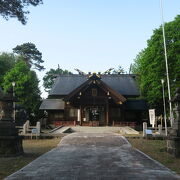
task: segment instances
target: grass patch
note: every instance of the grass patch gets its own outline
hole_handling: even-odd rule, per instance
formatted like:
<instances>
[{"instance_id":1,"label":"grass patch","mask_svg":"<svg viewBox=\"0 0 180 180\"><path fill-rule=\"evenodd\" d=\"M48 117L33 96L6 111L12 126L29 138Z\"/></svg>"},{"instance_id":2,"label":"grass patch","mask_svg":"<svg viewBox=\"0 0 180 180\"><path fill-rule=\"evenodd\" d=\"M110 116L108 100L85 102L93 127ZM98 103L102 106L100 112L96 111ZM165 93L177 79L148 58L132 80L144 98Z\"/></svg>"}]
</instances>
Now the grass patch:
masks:
<instances>
[{"instance_id":1,"label":"grass patch","mask_svg":"<svg viewBox=\"0 0 180 180\"><path fill-rule=\"evenodd\" d=\"M166 152L166 140L156 140L140 139L135 139L129 138L128 140L132 145L133 147L138 149L148 155L154 159L158 161L170 169L174 171L179 174L180 174L180 158L176 158L174 157L170 154Z\"/></svg>"},{"instance_id":2,"label":"grass patch","mask_svg":"<svg viewBox=\"0 0 180 180\"><path fill-rule=\"evenodd\" d=\"M53 148L57 146L57 145L60 141L60 138L56 138L52 139L48 139L30 140L23 140L23 144L24 152L25 152L23 155L15 157L4 158L0 158L0 179L2 179L11 174L15 172L31 162L32 161L41 155L47 152Z\"/></svg>"}]
</instances>

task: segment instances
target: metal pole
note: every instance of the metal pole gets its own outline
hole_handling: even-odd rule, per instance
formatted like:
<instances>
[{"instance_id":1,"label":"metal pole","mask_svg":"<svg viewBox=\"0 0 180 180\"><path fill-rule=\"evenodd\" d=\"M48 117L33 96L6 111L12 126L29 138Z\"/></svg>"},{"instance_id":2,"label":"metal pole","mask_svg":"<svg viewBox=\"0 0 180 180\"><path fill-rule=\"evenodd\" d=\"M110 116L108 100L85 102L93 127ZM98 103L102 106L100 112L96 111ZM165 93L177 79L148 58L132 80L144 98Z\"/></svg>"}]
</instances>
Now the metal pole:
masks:
<instances>
[{"instance_id":1,"label":"metal pole","mask_svg":"<svg viewBox=\"0 0 180 180\"><path fill-rule=\"evenodd\" d=\"M171 125L172 127L173 119L172 107L171 98L171 93L170 89L169 76L168 66L167 57L166 42L165 35L164 22L163 13L163 9L162 0L160 0L161 11L162 21L162 28L163 34L164 50L165 59L166 67L166 75L167 79L168 91L169 102L170 114L170 119Z\"/></svg>"},{"instance_id":2,"label":"metal pole","mask_svg":"<svg viewBox=\"0 0 180 180\"><path fill-rule=\"evenodd\" d=\"M15 122L16 117L15 106L15 101L13 101L13 114L14 124ZM15 82L12 82L13 90L13 100L15 96L15 91L14 86L15 88Z\"/></svg>"},{"instance_id":3,"label":"metal pole","mask_svg":"<svg viewBox=\"0 0 180 180\"><path fill-rule=\"evenodd\" d=\"M164 114L165 128L165 134L167 137L167 123L166 110L165 100L164 87L164 79L161 80L162 85L163 95L163 100Z\"/></svg>"}]
</instances>

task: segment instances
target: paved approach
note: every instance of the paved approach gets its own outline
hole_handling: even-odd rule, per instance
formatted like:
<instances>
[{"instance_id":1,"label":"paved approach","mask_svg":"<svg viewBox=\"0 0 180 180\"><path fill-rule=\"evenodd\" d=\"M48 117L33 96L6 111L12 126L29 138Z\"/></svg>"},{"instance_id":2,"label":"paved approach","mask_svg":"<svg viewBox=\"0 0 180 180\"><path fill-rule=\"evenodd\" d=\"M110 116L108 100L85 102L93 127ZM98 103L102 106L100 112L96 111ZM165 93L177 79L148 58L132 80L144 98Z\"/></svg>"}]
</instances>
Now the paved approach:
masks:
<instances>
[{"instance_id":1,"label":"paved approach","mask_svg":"<svg viewBox=\"0 0 180 180\"><path fill-rule=\"evenodd\" d=\"M133 179L137 180L160 179L166 180L180 179L180 177L159 163L151 159L147 156L139 151L133 149L126 139L122 136L112 133L74 133L64 137L58 147L43 155L19 171L6 178L6 180L27 180L31 179L38 180L40 179L45 180L126 180Z\"/></svg>"}]
</instances>

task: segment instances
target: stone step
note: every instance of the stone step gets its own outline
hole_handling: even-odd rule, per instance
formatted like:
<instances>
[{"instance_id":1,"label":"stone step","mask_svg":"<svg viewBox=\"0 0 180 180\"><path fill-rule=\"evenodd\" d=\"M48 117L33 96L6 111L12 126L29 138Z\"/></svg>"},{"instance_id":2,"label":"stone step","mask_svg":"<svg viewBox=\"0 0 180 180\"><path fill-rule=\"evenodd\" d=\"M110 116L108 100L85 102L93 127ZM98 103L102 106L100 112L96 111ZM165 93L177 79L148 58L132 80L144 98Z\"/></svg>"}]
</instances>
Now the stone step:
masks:
<instances>
[{"instance_id":1,"label":"stone step","mask_svg":"<svg viewBox=\"0 0 180 180\"><path fill-rule=\"evenodd\" d=\"M58 134L71 132L71 128L69 127L65 127L63 126L59 128L51 133L52 134Z\"/></svg>"}]
</instances>

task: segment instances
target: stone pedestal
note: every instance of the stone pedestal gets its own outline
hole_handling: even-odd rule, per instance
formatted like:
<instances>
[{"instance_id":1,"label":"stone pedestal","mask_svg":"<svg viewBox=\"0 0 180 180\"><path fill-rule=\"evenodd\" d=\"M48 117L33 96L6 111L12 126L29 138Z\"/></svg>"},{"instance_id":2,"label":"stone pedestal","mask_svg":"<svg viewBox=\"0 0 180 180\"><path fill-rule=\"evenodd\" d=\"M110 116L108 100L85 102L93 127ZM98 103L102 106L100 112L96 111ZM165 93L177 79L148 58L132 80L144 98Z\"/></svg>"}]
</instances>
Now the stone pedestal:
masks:
<instances>
[{"instance_id":1,"label":"stone pedestal","mask_svg":"<svg viewBox=\"0 0 180 180\"><path fill-rule=\"evenodd\" d=\"M6 157L17 156L23 154L22 139L21 137L17 136L12 136L8 137L4 136L0 136L0 157Z\"/></svg>"},{"instance_id":2,"label":"stone pedestal","mask_svg":"<svg viewBox=\"0 0 180 180\"><path fill-rule=\"evenodd\" d=\"M14 156L19 155L23 153L22 141L22 137L18 136L18 133L14 123L10 121L0 121L0 156L2 157L10 156Z\"/></svg>"},{"instance_id":3,"label":"stone pedestal","mask_svg":"<svg viewBox=\"0 0 180 180\"><path fill-rule=\"evenodd\" d=\"M167 151L171 154L172 154L176 157L180 158L180 138L173 137L175 138L169 138L171 139L167 140Z\"/></svg>"},{"instance_id":4,"label":"stone pedestal","mask_svg":"<svg viewBox=\"0 0 180 180\"><path fill-rule=\"evenodd\" d=\"M180 89L179 87L176 91L176 94L172 101L173 102L175 103L175 107L174 112L175 110L176 116L174 122L171 129L169 131L169 136L167 142L167 151L172 154L176 157L180 157Z\"/></svg>"},{"instance_id":5,"label":"stone pedestal","mask_svg":"<svg viewBox=\"0 0 180 180\"><path fill-rule=\"evenodd\" d=\"M18 136L18 132L16 128L15 127L15 123L14 123L12 118L13 108L12 104L13 100L13 97L9 94L5 94L1 92L0 93L0 108L1 112L0 127L0 155L1 157L14 156L19 155L23 153L22 141L22 137Z\"/></svg>"}]
</instances>

